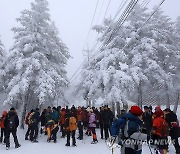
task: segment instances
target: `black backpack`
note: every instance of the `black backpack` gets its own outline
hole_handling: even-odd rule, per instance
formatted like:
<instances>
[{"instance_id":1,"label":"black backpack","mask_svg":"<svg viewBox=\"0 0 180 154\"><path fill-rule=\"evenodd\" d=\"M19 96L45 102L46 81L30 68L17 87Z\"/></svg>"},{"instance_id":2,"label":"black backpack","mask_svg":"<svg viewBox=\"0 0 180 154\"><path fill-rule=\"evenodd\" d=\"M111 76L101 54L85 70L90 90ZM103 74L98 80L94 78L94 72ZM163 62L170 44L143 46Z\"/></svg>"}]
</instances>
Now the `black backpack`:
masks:
<instances>
[{"instance_id":1,"label":"black backpack","mask_svg":"<svg viewBox=\"0 0 180 154\"><path fill-rule=\"evenodd\" d=\"M15 128L15 116L11 116L10 118L9 116L9 125L8 126L10 130L16 129Z\"/></svg>"}]
</instances>

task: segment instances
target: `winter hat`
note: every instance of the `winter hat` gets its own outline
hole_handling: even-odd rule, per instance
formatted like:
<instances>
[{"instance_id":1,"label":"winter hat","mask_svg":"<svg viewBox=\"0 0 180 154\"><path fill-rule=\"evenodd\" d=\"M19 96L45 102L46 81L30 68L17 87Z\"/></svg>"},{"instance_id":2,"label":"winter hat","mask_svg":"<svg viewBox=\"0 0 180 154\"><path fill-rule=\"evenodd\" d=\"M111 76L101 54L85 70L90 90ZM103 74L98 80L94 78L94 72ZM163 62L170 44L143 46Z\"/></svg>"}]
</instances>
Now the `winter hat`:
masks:
<instances>
[{"instance_id":1,"label":"winter hat","mask_svg":"<svg viewBox=\"0 0 180 154\"><path fill-rule=\"evenodd\" d=\"M148 106L144 106L144 109L149 109L149 107Z\"/></svg>"},{"instance_id":2,"label":"winter hat","mask_svg":"<svg viewBox=\"0 0 180 154\"><path fill-rule=\"evenodd\" d=\"M154 112L156 113L154 113L156 117L159 117L165 114L164 113L161 109L159 109Z\"/></svg>"},{"instance_id":3,"label":"winter hat","mask_svg":"<svg viewBox=\"0 0 180 154\"><path fill-rule=\"evenodd\" d=\"M89 109L88 113L89 112L91 112L92 114L93 110L94 109Z\"/></svg>"},{"instance_id":4,"label":"winter hat","mask_svg":"<svg viewBox=\"0 0 180 154\"><path fill-rule=\"evenodd\" d=\"M160 106L156 106L155 109L155 111L161 110Z\"/></svg>"},{"instance_id":5,"label":"winter hat","mask_svg":"<svg viewBox=\"0 0 180 154\"><path fill-rule=\"evenodd\" d=\"M135 114L133 115L139 116L143 114L143 112L139 106L132 106L130 110L130 113Z\"/></svg>"},{"instance_id":6,"label":"winter hat","mask_svg":"<svg viewBox=\"0 0 180 154\"><path fill-rule=\"evenodd\" d=\"M167 112L171 112L171 109L169 108L167 108L163 111Z\"/></svg>"},{"instance_id":7,"label":"winter hat","mask_svg":"<svg viewBox=\"0 0 180 154\"><path fill-rule=\"evenodd\" d=\"M13 107L9 109L11 110L9 111L15 111L15 108Z\"/></svg>"}]
</instances>

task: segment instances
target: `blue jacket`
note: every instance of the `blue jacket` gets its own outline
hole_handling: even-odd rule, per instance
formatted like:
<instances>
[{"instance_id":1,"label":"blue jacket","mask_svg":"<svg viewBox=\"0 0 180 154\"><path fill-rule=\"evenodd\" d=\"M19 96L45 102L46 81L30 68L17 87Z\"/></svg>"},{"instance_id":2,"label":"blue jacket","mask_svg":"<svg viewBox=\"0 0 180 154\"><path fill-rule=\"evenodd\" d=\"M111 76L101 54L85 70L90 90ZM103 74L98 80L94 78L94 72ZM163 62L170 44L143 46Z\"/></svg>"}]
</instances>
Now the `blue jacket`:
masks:
<instances>
[{"instance_id":1,"label":"blue jacket","mask_svg":"<svg viewBox=\"0 0 180 154\"><path fill-rule=\"evenodd\" d=\"M128 113L124 114L121 118L116 119L112 124L111 133L112 131L112 136L114 136L118 135L120 129L121 129L125 126L127 119L128 121L128 128L127 133L128 131L128 136L131 136L133 133L141 131L140 130L141 125L142 127L143 122L136 116L130 113Z\"/></svg>"}]
</instances>

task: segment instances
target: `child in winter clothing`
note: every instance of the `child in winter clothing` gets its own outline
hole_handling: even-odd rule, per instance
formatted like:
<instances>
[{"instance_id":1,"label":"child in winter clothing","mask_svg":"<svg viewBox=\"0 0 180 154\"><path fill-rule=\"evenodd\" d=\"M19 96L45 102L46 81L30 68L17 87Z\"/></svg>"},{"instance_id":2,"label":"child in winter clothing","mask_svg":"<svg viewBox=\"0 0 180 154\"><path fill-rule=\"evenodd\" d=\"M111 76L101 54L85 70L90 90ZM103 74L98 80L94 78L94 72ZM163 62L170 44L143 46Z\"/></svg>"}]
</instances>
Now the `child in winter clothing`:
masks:
<instances>
[{"instance_id":1,"label":"child in winter clothing","mask_svg":"<svg viewBox=\"0 0 180 154\"><path fill-rule=\"evenodd\" d=\"M169 128L167 123L164 118L164 114L162 110L161 109L157 109L159 110L156 110L154 114L154 118L152 132L152 138L154 142L154 144L157 148L160 153L161 154L166 154L167 152L168 146L167 142L167 138L169 133Z\"/></svg>"},{"instance_id":2,"label":"child in winter clothing","mask_svg":"<svg viewBox=\"0 0 180 154\"><path fill-rule=\"evenodd\" d=\"M73 141L72 145L75 146L76 146L75 133L75 132L77 128L77 119L76 121L75 115L74 115L71 113L67 113L65 121L65 125L64 125L66 130L67 138L67 142L65 146L70 146L70 135L72 135L72 139Z\"/></svg>"},{"instance_id":3,"label":"child in winter clothing","mask_svg":"<svg viewBox=\"0 0 180 154\"><path fill-rule=\"evenodd\" d=\"M93 136L93 142L92 140L91 144L94 144L98 142L96 134L96 129L95 131L96 125L96 116L91 108L89 111L90 112L89 121L89 128L91 129Z\"/></svg>"},{"instance_id":4,"label":"child in winter clothing","mask_svg":"<svg viewBox=\"0 0 180 154\"><path fill-rule=\"evenodd\" d=\"M54 141L54 143L56 143L57 135L57 133L59 129L58 124L56 124L53 120L49 120L46 125L46 129L48 137L47 142L50 142L52 138Z\"/></svg>"},{"instance_id":5,"label":"child in winter clothing","mask_svg":"<svg viewBox=\"0 0 180 154\"><path fill-rule=\"evenodd\" d=\"M0 124L1 132L0 143L2 143L2 140L5 144L5 130L4 121L6 117L7 113L7 111L3 111L2 116L0 119ZM4 136L4 141L3 139Z\"/></svg>"}]
</instances>

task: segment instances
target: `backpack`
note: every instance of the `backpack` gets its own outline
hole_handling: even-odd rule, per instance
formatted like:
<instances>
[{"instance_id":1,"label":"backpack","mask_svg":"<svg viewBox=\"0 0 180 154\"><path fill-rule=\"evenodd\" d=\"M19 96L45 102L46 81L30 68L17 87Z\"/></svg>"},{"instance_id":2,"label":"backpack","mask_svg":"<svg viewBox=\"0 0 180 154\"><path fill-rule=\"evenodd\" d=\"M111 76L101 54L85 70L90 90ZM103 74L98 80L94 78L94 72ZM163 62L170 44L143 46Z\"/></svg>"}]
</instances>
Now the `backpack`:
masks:
<instances>
[{"instance_id":1,"label":"backpack","mask_svg":"<svg viewBox=\"0 0 180 154\"><path fill-rule=\"evenodd\" d=\"M10 118L9 116L9 122L8 126L10 130L11 130L15 129L16 125L15 127L15 116L11 116Z\"/></svg>"},{"instance_id":2,"label":"backpack","mask_svg":"<svg viewBox=\"0 0 180 154\"><path fill-rule=\"evenodd\" d=\"M34 124L36 121L35 116L35 112L32 112L29 116L28 118L29 122L28 121L29 125L30 125Z\"/></svg>"},{"instance_id":3,"label":"backpack","mask_svg":"<svg viewBox=\"0 0 180 154\"><path fill-rule=\"evenodd\" d=\"M163 119L163 121L161 123L159 130L161 133L161 137L163 138L168 136L169 134L169 126L167 122Z\"/></svg>"},{"instance_id":4,"label":"backpack","mask_svg":"<svg viewBox=\"0 0 180 154\"><path fill-rule=\"evenodd\" d=\"M77 122L75 117L70 117L69 120L69 130L72 131L76 130L77 128Z\"/></svg>"}]
</instances>

